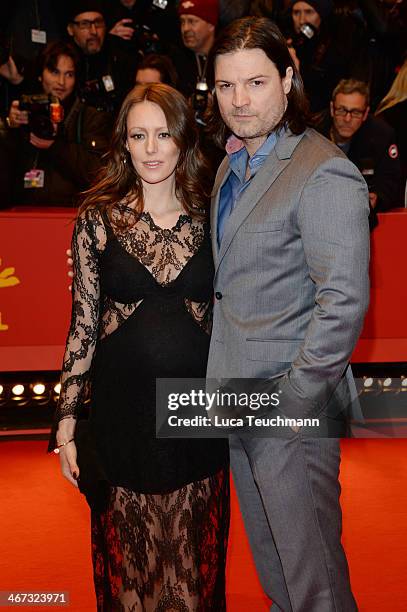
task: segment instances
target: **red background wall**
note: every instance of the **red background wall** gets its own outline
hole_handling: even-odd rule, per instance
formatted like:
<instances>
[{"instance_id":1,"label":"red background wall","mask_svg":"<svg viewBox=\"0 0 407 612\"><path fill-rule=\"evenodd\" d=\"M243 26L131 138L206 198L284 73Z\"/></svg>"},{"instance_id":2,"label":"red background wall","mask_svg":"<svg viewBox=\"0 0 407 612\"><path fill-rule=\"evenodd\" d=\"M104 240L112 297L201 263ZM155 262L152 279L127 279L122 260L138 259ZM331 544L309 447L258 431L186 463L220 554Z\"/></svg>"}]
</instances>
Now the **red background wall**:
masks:
<instances>
[{"instance_id":1,"label":"red background wall","mask_svg":"<svg viewBox=\"0 0 407 612\"><path fill-rule=\"evenodd\" d=\"M69 293L65 250L69 247L75 214L73 209L27 209L0 212L0 371L27 370L59 370L62 362L63 349L69 324L71 297ZM407 282L405 270L407 259L407 210L401 209L396 212L379 215L379 225L372 234L371 287L371 303L361 338L354 353L353 362L407 361L407 334L405 322L405 313L407 302Z\"/></svg>"}]
</instances>

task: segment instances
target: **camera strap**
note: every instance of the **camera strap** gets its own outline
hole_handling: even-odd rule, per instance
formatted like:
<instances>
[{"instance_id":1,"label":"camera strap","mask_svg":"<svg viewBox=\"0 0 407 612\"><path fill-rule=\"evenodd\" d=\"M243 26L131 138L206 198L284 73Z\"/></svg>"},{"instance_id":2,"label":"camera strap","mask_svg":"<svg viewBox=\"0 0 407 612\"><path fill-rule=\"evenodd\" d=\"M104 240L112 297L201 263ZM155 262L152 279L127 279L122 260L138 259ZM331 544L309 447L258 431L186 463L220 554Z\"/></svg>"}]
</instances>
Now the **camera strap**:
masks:
<instances>
[{"instance_id":1,"label":"camera strap","mask_svg":"<svg viewBox=\"0 0 407 612\"><path fill-rule=\"evenodd\" d=\"M35 17L37 28L31 28L31 38L32 42L46 45L47 41L47 35L46 31L41 29L40 15L39 11L38 0L35 0L34 3Z\"/></svg>"},{"instance_id":2,"label":"camera strap","mask_svg":"<svg viewBox=\"0 0 407 612\"><path fill-rule=\"evenodd\" d=\"M201 56L197 53L195 53L195 55L197 66L198 75L197 82L200 83L206 83L206 74L208 63L208 57L204 55L205 59L203 61L203 67L201 61Z\"/></svg>"}]
</instances>

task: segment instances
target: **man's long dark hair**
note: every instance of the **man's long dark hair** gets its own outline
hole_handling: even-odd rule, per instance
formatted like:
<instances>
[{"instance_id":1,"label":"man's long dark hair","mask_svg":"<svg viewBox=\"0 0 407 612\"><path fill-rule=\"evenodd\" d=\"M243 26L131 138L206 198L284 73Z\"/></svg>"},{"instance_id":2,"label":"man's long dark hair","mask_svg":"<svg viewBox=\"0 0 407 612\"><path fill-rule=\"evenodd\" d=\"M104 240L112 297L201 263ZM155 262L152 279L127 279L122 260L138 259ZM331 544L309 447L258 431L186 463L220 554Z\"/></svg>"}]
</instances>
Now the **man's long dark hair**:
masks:
<instances>
[{"instance_id":1,"label":"man's long dark hair","mask_svg":"<svg viewBox=\"0 0 407 612\"><path fill-rule=\"evenodd\" d=\"M281 78L285 78L287 68L291 67L293 71L291 89L287 96L287 108L280 122L275 128L276 131L283 126L290 129L293 134L301 134L306 128L308 116L308 101L305 94L302 79L291 57L286 41L277 26L269 18L246 17L234 21L222 31L215 41L210 53L210 65L213 72L217 56L247 49L261 49L273 63L276 67ZM218 146L223 146L230 131L221 118L215 95L207 120L209 133Z\"/></svg>"}]
</instances>

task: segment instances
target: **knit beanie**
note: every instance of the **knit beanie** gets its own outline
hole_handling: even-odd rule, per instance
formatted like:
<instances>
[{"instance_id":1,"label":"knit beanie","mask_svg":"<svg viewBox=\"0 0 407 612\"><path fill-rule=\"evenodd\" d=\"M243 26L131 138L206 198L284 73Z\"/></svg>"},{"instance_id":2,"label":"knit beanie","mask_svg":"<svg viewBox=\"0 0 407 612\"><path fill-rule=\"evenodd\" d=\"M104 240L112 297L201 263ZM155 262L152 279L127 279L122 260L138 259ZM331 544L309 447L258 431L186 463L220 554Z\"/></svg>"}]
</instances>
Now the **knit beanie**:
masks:
<instances>
[{"instance_id":1,"label":"knit beanie","mask_svg":"<svg viewBox=\"0 0 407 612\"><path fill-rule=\"evenodd\" d=\"M68 22L73 22L76 18L79 15L86 12L95 12L100 13L103 17L105 14L105 6L103 1L99 0L74 0L69 2Z\"/></svg>"},{"instance_id":2,"label":"knit beanie","mask_svg":"<svg viewBox=\"0 0 407 612\"><path fill-rule=\"evenodd\" d=\"M292 10L294 5L298 2L302 1L309 5L320 15L321 19L323 19L329 16L333 9L333 0L291 0L290 6Z\"/></svg>"},{"instance_id":3,"label":"knit beanie","mask_svg":"<svg viewBox=\"0 0 407 612\"><path fill-rule=\"evenodd\" d=\"M198 17L207 22L215 26L217 25L219 17L219 5L218 0L181 0L178 7L178 14L181 15L189 14Z\"/></svg>"}]
</instances>

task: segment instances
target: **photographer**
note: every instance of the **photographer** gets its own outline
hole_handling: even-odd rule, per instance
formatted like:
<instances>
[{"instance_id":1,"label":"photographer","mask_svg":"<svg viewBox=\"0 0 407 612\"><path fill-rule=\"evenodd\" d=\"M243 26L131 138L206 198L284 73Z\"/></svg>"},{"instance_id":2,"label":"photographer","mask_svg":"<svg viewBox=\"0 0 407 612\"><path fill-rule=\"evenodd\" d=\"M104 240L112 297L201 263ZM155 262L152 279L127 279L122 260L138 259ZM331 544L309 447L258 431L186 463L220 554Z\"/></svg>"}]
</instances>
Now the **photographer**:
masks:
<instances>
[{"instance_id":1,"label":"photographer","mask_svg":"<svg viewBox=\"0 0 407 612\"><path fill-rule=\"evenodd\" d=\"M172 56L179 78L179 89L188 98L195 95L207 82L208 70L208 56L214 42L219 15L219 7L218 0L182 0L178 6L178 10L183 47Z\"/></svg>"},{"instance_id":2,"label":"photographer","mask_svg":"<svg viewBox=\"0 0 407 612\"><path fill-rule=\"evenodd\" d=\"M213 180L218 167L224 156L224 149L219 148L207 132L207 112L212 100L212 92L214 84L213 75L209 65L209 55L214 42L219 18L219 0L181 0L178 6L181 36L183 43L182 49L175 51L172 57L178 76L178 88L188 99L195 112L195 119L199 128L200 147L209 161L211 176Z\"/></svg>"},{"instance_id":3,"label":"photographer","mask_svg":"<svg viewBox=\"0 0 407 612\"><path fill-rule=\"evenodd\" d=\"M126 52L120 44L121 38L107 33L104 4L97 0L75 0L69 4L69 14L67 28L68 33L71 37L79 55L80 60L77 78L79 95L82 101L96 109L114 114L120 106L123 99L132 86L132 77L135 72L139 57L137 53Z\"/></svg>"},{"instance_id":4,"label":"photographer","mask_svg":"<svg viewBox=\"0 0 407 612\"><path fill-rule=\"evenodd\" d=\"M307 95L310 101L311 112L319 112L328 107L333 89L340 79L353 77L362 80L369 80L369 68L367 58L367 36L363 25L353 14L340 15L334 12L334 5L332 0L291 0L290 6L291 22L286 36L295 53L295 59L299 68Z\"/></svg>"},{"instance_id":5,"label":"photographer","mask_svg":"<svg viewBox=\"0 0 407 612\"><path fill-rule=\"evenodd\" d=\"M315 125L316 129L336 144L358 168L364 177L368 187L371 211L382 212L401 205L401 176L400 163L396 135L393 129L382 120L370 114L369 99L369 89L367 84L353 79L340 81L333 93L330 105L330 110L317 116ZM371 214L371 225L375 214Z\"/></svg>"},{"instance_id":6,"label":"photographer","mask_svg":"<svg viewBox=\"0 0 407 612\"><path fill-rule=\"evenodd\" d=\"M124 48L134 53L140 53L144 56L150 53L162 53L168 51L170 45L177 45L181 44L175 0L111 0L106 8L106 18L109 28L109 33L119 38Z\"/></svg>"},{"instance_id":7,"label":"photographer","mask_svg":"<svg viewBox=\"0 0 407 612\"><path fill-rule=\"evenodd\" d=\"M2 154L8 165L9 205L67 206L73 204L78 191L86 187L93 173L100 167L102 155L107 149L111 128L110 117L82 104L75 94L76 72L78 59L75 50L70 44L56 42L49 45L39 57L39 79L42 93L22 96L19 100L13 101L7 118L8 130L2 145Z\"/></svg>"}]
</instances>

